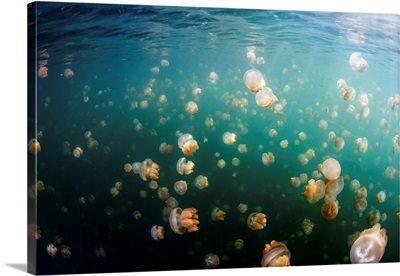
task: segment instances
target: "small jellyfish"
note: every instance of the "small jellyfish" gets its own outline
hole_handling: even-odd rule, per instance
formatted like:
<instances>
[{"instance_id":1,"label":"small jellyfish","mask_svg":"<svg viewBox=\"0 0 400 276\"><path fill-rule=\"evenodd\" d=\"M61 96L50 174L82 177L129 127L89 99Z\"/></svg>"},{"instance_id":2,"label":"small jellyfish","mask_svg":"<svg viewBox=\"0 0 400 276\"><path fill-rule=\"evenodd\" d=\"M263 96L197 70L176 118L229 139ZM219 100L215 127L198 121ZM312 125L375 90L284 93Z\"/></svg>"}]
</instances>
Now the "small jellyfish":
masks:
<instances>
[{"instance_id":1,"label":"small jellyfish","mask_svg":"<svg viewBox=\"0 0 400 276\"><path fill-rule=\"evenodd\" d=\"M262 161L265 166L270 166L270 165L275 163L275 158L272 152L266 152L268 153L263 153L262 156Z\"/></svg>"},{"instance_id":2,"label":"small jellyfish","mask_svg":"<svg viewBox=\"0 0 400 276\"><path fill-rule=\"evenodd\" d=\"M273 93L273 91L268 87L263 87L260 91L256 93L256 97L255 95L257 105L264 108L269 109L271 109L273 105L279 99Z\"/></svg>"},{"instance_id":3,"label":"small jellyfish","mask_svg":"<svg viewBox=\"0 0 400 276\"><path fill-rule=\"evenodd\" d=\"M231 145L236 142L236 134L229 132L225 132L223 135L222 139L225 144L230 145Z\"/></svg>"},{"instance_id":4,"label":"small jellyfish","mask_svg":"<svg viewBox=\"0 0 400 276\"><path fill-rule=\"evenodd\" d=\"M203 259L203 262L206 268L214 268L219 266L220 260L218 256L212 253L208 253L210 254L206 254Z\"/></svg>"},{"instance_id":5,"label":"small jellyfish","mask_svg":"<svg viewBox=\"0 0 400 276\"><path fill-rule=\"evenodd\" d=\"M368 65L364 58L363 59L361 53L357 52L355 52L351 54L349 61L349 63L353 71L363 72L363 71L367 69Z\"/></svg>"},{"instance_id":6,"label":"small jellyfish","mask_svg":"<svg viewBox=\"0 0 400 276\"><path fill-rule=\"evenodd\" d=\"M266 244L264 249L262 253L263 257L261 261L261 267L279 267L290 266L290 262L291 254L287 247L284 243L273 240L272 240L270 244Z\"/></svg>"},{"instance_id":7,"label":"small jellyfish","mask_svg":"<svg viewBox=\"0 0 400 276\"><path fill-rule=\"evenodd\" d=\"M324 200L326 201L330 201L335 200L338 194L343 190L344 184L344 178L341 176L334 180L325 180L325 196Z\"/></svg>"},{"instance_id":8,"label":"small jellyfish","mask_svg":"<svg viewBox=\"0 0 400 276\"><path fill-rule=\"evenodd\" d=\"M235 166L239 166L240 162L240 161L241 160L236 157L235 156L232 160L232 165Z\"/></svg>"},{"instance_id":9,"label":"small jellyfish","mask_svg":"<svg viewBox=\"0 0 400 276\"><path fill-rule=\"evenodd\" d=\"M309 160L306 156L305 154L299 154L297 157L297 159L300 165L304 166L304 165L308 164Z\"/></svg>"},{"instance_id":10,"label":"small jellyfish","mask_svg":"<svg viewBox=\"0 0 400 276\"><path fill-rule=\"evenodd\" d=\"M132 165L129 163L125 163L124 166L124 171L127 172L127 173L132 171Z\"/></svg>"},{"instance_id":11,"label":"small jellyfish","mask_svg":"<svg viewBox=\"0 0 400 276\"><path fill-rule=\"evenodd\" d=\"M160 70L158 66L155 66L151 68L151 72L155 74L157 74L161 71Z\"/></svg>"},{"instance_id":12,"label":"small jellyfish","mask_svg":"<svg viewBox=\"0 0 400 276\"><path fill-rule=\"evenodd\" d=\"M340 175L341 171L341 167L339 163L336 159L332 158L328 158L323 162L321 167L321 171L325 178L329 180L333 180L337 179Z\"/></svg>"},{"instance_id":13,"label":"small jellyfish","mask_svg":"<svg viewBox=\"0 0 400 276\"><path fill-rule=\"evenodd\" d=\"M300 178L298 177L291 177L291 186L295 188L299 187L301 183L300 180Z\"/></svg>"},{"instance_id":14,"label":"small jellyfish","mask_svg":"<svg viewBox=\"0 0 400 276\"><path fill-rule=\"evenodd\" d=\"M60 251L61 254L64 259L69 259L71 257L72 251L69 246L65 245L62 245Z\"/></svg>"},{"instance_id":15,"label":"small jellyfish","mask_svg":"<svg viewBox=\"0 0 400 276\"><path fill-rule=\"evenodd\" d=\"M48 68L45 66L41 66L40 68L39 66L38 73L38 77L41 78L46 78L48 75Z\"/></svg>"},{"instance_id":16,"label":"small jellyfish","mask_svg":"<svg viewBox=\"0 0 400 276\"><path fill-rule=\"evenodd\" d=\"M254 212L250 214L247 219L247 223L248 227L252 230L259 230L263 229L266 225L267 222L266 215L263 213Z\"/></svg>"},{"instance_id":17,"label":"small jellyfish","mask_svg":"<svg viewBox=\"0 0 400 276\"><path fill-rule=\"evenodd\" d=\"M67 68L68 69L65 69L63 74L66 79L72 79L74 77L74 73L71 69Z\"/></svg>"},{"instance_id":18,"label":"small jellyfish","mask_svg":"<svg viewBox=\"0 0 400 276\"><path fill-rule=\"evenodd\" d=\"M306 191L303 193L309 203L313 204L320 200L325 194L325 183L321 180L319 180L315 181L314 179L310 179L306 187Z\"/></svg>"},{"instance_id":19,"label":"small jellyfish","mask_svg":"<svg viewBox=\"0 0 400 276\"><path fill-rule=\"evenodd\" d=\"M384 175L386 176L384 177L390 180L394 178L396 171L396 169L392 166L388 166L385 171Z\"/></svg>"},{"instance_id":20,"label":"small jellyfish","mask_svg":"<svg viewBox=\"0 0 400 276\"><path fill-rule=\"evenodd\" d=\"M189 160L187 162L185 157L181 157L177 162L176 167L177 172L182 175L185 174L187 175L193 172L193 170L194 166L195 166L193 162Z\"/></svg>"},{"instance_id":21,"label":"small jellyfish","mask_svg":"<svg viewBox=\"0 0 400 276\"><path fill-rule=\"evenodd\" d=\"M172 150L172 145L165 143L167 142L162 142L159 146L159 150L161 154L170 154Z\"/></svg>"},{"instance_id":22,"label":"small jellyfish","mask_svg":"<svg viewBox=\"0 0 400 276\"><path fill-rule=\"evenodd\" d=\"M197 151L199 147L197 142L193 137L191 134L186 133L186 134L181 135L178 140L178 147L181 148L185 156L191 156Z\"/></svg>"},{"instance_id":23,"label":"small jellyfish","mask_svg":"<svg viewBox=\"0 0 400 276\"><path fill-rule=\"evenodd\" d=\"M366 197L360 196L356 196L353 203L354 210L358 212L363 212L366 208L368 204L367 203Z\"/></svg>"},{"instance_id":24,"label":"small jellyfish","mask_svg":"<svg viewBox=\"0 0 400 276\"><path fill-rule=\"evenodd\" d=\"M199 190L200 188L200 190L205 188L208 187L208 179L207 177L202 175L198 175L195 179L194 184Z\"/></svg>"},{"instance_id":25,"label":"small jellyfish","mask_svg":"<svg viewBox=\"0 0 400 276\"><path fill-rule=\"evenodd\" d=\"M183 234L187 231L189 232L193 232L198 230L198 226L196 226L200 223L198 220L197 209L193 208L187 208L182 210L182 209L178 207L171 210L169 218L169 223L173 231L178 234Z\"/></svg>"},{"instance_id":26,"label":"small jellyfish","mask_svg":"<svg viewBox=\"0 0 400 276\"><path fill-rule=\"evenodd\" d=\"M142 180L146 181L150 179L155 180L159 178L159 171L160 169L158 164L154 162L149 158L146 158L141 164L139 174L142 179Z\"/></svg>"},{"instance_id":27,"label":"small jellyfish","mask_svg":"<svg viewBox=\"0 0 400 276\"><path fill-rule=\"evenodd\" d=\"M219 208L217 207L213 208L213 209L211 213L211 219L214 221L223 221L225 217L226 213Z\"/></svg>"},{"instance_id":28,"label":"small jellyfish","mask_svg":"<svg viewBox=\"0 0 400 276\"><path fill-rule=\"evenodd\" d=\"M357 191L360 187L360 183L357 179L353 179L350 183L349 187L352 192L357 192Z\"/></svg>"},{"instance_id":29,"label":"small jellyfish","mask_svg":"<svg viewBox=\"0 0 400 276\"><path fill-rule=\"evenodd\" d=\"M368 141L366 137L361 137L363 138L357 138L355 142L357 146L357 150L362 153L365 153L367 151L368 147Z\"/></svg>"},{"instance_id":30,"label":"small jellyfish","mask_svg":"<svg viewBox=\"0 0 400 276\"><path fill-rule=\"evenodd\" d=\"M197 104L193 101L190 101L185 104L185 109L186 113L190 115L194 115L197 114L197 113L199 109Z\"/></svg>"},{"instance_id":31,"label":"small jellyfish","mask_svg":"<svg viewBox=\"0 0 400 276\"><path fill-rule=\"evenodd\" d=\"M324 219L329 221L335 219L337 215L339 210L338 201L336 200L331 200L333 201L328 201L323 204L321 208L321 212L322 216Z\"/></svg>"},{"instance_id":32,"label":"small jellyfish","mask_svg":"<svg viewBox=\"0 0 400 276\"><path fill-rule=\"evenodd\" d=\"M136 210L132 213L132 217L136 220L140 220L142 217L142 215L140 211Z\"/></svg>"},{"instance_id":33,"label":"small jellyfish","mask_svg":"<svg viewBox=\"0 0 400 276\"><path fill-rule=\"evenodd\" d=\"M261 90L266 84L263 76L261 72L255 69L251 69L247 71L246 71L243 78L245 84L248 89L253 92L257 92Z\"/></svg>"},{"instance_id":34,"label":"small jellyfish","mask_svg":"<svg viewBox=\"0 0 400 276\"><path fill-rule=\"evenodd\" d=\"M41 146L39 142L38 143L37 139L33 138L29 140L28 145L28 151L33 155L35 155L41 151Z\"/></svg>"},{"instance_id":35,"label":"small jellyfish","mask_svg":"<svg viewBox=\"0 0 400 276\"><path fill-rule=\"evenodd\" d=\"M212 84L216 84L219 78L218 74L216 72L212 71L209 75L209 79L211 83Z\"/></svg>"},{"instance_id":36,"label":"small jellyfish","mask_svg":"<svg viewBox=\"0 0 400 276\"><path fill-rule=\"evenodd\" d=\"M51 243L49 243L46 247L47 253L52 257L53 257L57 254L58 250L57 247L56 247Z\"/></svg>"},{"instance_id":37,"label":"small jellyfish","mask_svg":"<svg viewBox=\"0 0 400 276\"><path fill-rule=\"evenodd\" d=\"M241 153L246 153L247 151L247 145L245 144L239 144L238 147L238 152Z\"/></svg>"},{"instance_id":38,"label":"small jellyfish","mask_svg":"<svg viewBox=\"0 0 400 276\"><path fill-rule=\"evenodd\" d=\"M318 125L321 130L323 131L327 129L328 125L327 121L323 119L320 120Z\"/></svg>"},{"instance_id":39,"label":"small jellyfish","mask_svg":"<svg viewBox=\"0 0 400 276\"><path fill-rule=\"evenodd\" d=\"M176 193L180 195L184 195L186 193L187 189L187 182L182 180L178 180L180 181L176 181L174 185L174 189Z\"/></svg>"},{"instance_id":40,"label":"small jellyfish","mask_svg":"<svg viewBox=\"0 0 400 276\"><path fill-rule=\"evenodd\" d=\"M343 138L341 137L337 137L334 141L334 146L336 151L338 151L342 150L345 144L345 142Z\"/></svg>"},{"instance_id":41,"label":"small jellyfish","mask_svg":"<svg viewBox=\"0 0 400 276\"><path fill-rule=\"evenodd\" d=\"M166 206L172 209L177 207L179 206L179 202L173 197L171 196L165 200L165 204L168 205Z\"/></svg>"},{"instance_id":42,"label":"small jellyfish","mask_svg":"<svg viewBox=\"0 0 400 276\"><path fill-rule=\"evenodd\" d=\"M283 148L287 148L289 143L288 140L283 140L281 141L280 142L280 147Z\"/></svg>"},{"instance_id":43,"label":"small jellyfish","mask_svg":"<svg viewBox=\"0 0 400 276\"><path fill-rule=\"evenodd\" d=\"M160 63L160 65L164 67L168 67L169 65L169 61L165 59L162 59Z\"/></svg>"},{"instance_id":44,"label":"small jellyfish","mask_svg":"<svg viewBox=\"0 0 400 276\"><path fill-rule=\"evenodd\" d=\"M356 92L354 88L350 86L346 86L342 88L341 89L341 98L345 100L346 101L350 101L354 100L355 96L356 96Z\"/></svg>"},{"instance_id":45,"label":"small jellyfish","mask_svg":"<svg viewBox=\"0 0 400 276\"><path fill-rule=\"evenodd\" d=\"M234 242L234 247L236 250L240 250L243 249L244 243L245 242L241 239L236 239Z\"/></svg>"},{"instance_id":46,"label":"small jellyfish","mask_svg":"<svg viewBox=\"0 0 400 276\"><path fill-rule=\"evenodd\" d=\"M77 147L75 147L73 151L73 156L76 158L80 158L78 157L82 156L83 152L82 147L81 149L78 145Z\"/></svg>"},{"instance_id":47,"label":"small jellyfish","mask_svg":"<svg viewBox=\"0 0 400 276\"><path fill-rule=\"evenodd\" d=\"M302 227L303 231L306 235L310 235L312 232L314 225L314 223L310 220L308 219L304 219L302 222Z\"/></svg>"},{"instance_id":48,"label":"small jellyfish","mask_svg":"<svg viewBox=\"0 0 400 276\"><path fill-rule=\"evenodd\" d=\"M367 219L367 223L371 226L372 226L380 222L381 218L381 214L379 210L375 209L368 211Z\"/></svg>"},{"instance_id":49,"label":"small jellyfish","mask_svg":"<svg viewBox=\"0 0 400 276\"><path fill-rule=\"evenodd\" d=\"M222 169L223 168L226 166L226 163L224 159L219 159L217 162L217 166Z\"/></svg>"},{"instance_id":50,"label":"small jellyfish","mask_svg":"<svg viewBox=\"0 0 400 276\"><path fill-rule=\"evenodd\" d=\"M377 200L379 203L383 203L384 202L386 198L386 194L385 191L380 191L377 195Z\"/></svg>"},{"instance_id":51,"label":"small jellyfish","mask_svg":"<svg viewBox=\"0 0 400 276\"><path fill-rule=\"evenodd\" d=\"M141 162L134 162L132 165L132 170L135 174L139 174L141 166Z\"/></svg>"},{"instance_id":52,"label":"small jellyfish","mask_svg":"<svg viewBox=\"0 0 400 276\"><path fill-rule=\"evenodd\" d=\"M300 140L305 141L307 138L307 134L306 133L302 131L302 132L299 133L298 136Z\"/></svg>"},{"instance_id":53,"label":"small jellyfish","mask_svg":"<svg viewBox=\"0 0 400 276\"><path fill-rule=\"evenodd\" d=\"M386 233L386 229L382 228L379 223L370 228L363 231L355 241L352 246L350 252L350 257L351 263L378 263L384 255L388 239Z\"/></svg>"},{"instance_id":54,"label":"small jellyfish","mask_svg":"<svg viewBox=\"0 0 400 276\"><path fill-rule=\"evenodd\" d=\"M247 212L248 210L248 205L243 203L240 203L238 206L238 211L243 214Z\"/></svg>"},{"instance_id":55,"label":"small jellyfish","mask_svg":"<svg viewBox=\"0 0 400 276\"><path fill-rule=\"evenodd\" d=\"M151 236L154 240L158 241L162 239L164 239L164 227L162 226L155 225L151 228L150 232Z\"/></svg>"}]
</instances>

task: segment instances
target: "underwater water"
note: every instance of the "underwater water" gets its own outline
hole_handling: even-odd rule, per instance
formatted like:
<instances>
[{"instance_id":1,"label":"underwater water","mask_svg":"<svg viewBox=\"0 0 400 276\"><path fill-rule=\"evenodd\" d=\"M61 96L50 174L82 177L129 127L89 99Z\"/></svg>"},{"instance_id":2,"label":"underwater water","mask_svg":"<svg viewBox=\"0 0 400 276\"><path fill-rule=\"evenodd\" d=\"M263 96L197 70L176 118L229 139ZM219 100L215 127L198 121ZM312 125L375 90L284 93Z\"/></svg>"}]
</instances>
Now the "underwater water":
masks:
<instances>
[{"instance_id":1,"label":"underwater water","mask_svg":"<svg viewBox=\"0 0 400 276\"><path fill-rule=\"evenodd\" d=\"M38 173L28 181L28 203L35 208L35 217L28 217L30 245L35 243L37 274L54 274L175 270L209 268L204 259L210 252L220 258L215 268L239 268L260 267L265 245L274 240L285 244L290 252L290 264L296 266L342 264L350 264L351 236L377 224L386 231L387 243L380 262L399 262L399 162L400 144L398 114L400 101L399 88L399 15L204 8L37 2L34 20L28 19L28 27L37 29L29 39L35 56L27 61L35 66L35 84L29 92L28 104L37 108L28 112L28 141L34 137L41 145L37 155L29 153L28 166ZM325 196L312 202L304 195L309 179L326 180L320 165L328 158L334 158L340 163L343 189L330 200ZM198 217L198 229L178 235L171 227L169 214L176 205L183 209L196 208ZM244 75L251 68L262 74L265 84L254 92L246 86ZM277 99L267 108L258 105L255 97L269 87ZM187 132L198 146L185 153L178 145L178 139ZM261 229L251 229L249 215L254 212L264 214L267 221ZM337 203L338 213L329 220L320 211L325 202ZM176 163L183 157L195 164L191 172L179 174ZM154 240L150 231L154 225L163 226L164 238ZM187 192L181 196L173 186L179 179L187 182ZM366 63L349 64L352 53L360 53ZM209 185L201 189L195 185L197 176L206 176ZM211 214L215 207L226 213L222 220L214 220ZM232 144L223 139L225 132L234 133ZM152 177L144 165L153 162ZM188 102L194 102L198 109L186 109ZM305 219L311 220L312 228L303 225ZM360 211L359 199L368 204ZM57 251L48 251L48 244L53 244ZM137 164L141 174L132 171ZM269 163L262 159L269 153Z\"/></svg>"}]
</instances>

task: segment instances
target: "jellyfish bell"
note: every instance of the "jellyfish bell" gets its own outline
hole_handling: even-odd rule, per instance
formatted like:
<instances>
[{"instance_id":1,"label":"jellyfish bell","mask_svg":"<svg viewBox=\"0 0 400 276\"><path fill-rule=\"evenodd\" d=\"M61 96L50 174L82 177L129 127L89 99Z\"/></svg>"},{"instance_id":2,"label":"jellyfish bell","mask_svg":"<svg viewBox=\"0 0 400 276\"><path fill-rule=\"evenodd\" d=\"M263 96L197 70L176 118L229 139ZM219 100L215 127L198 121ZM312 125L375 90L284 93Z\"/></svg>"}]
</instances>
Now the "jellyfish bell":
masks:
<instances>
[{"instance_id":1,"label":"jellyfish bell","mask_svg":"<svg viewBox=\"0 0 400 276\"><path fill-rule=\"evenodd\" d=\"M353 71L363 72L364 71L367 69L368 65L364 58L362 57L361 53L357 52L355 52L351 54L349 61L349 63Z\"/></svg>"},{"instance_id":2,"label":"jellyfish bell","mask_svg":"<svg viewBox=\"0 0 400 276\"><path fill-rule=\"evenodd\" d=\"M368 147L368 141L366 137L360 137L358 138L357 138L355 142L357 146L357 150L362 153L365 153L367 151Z\"/></svg>"},{"instance_id":3,"label":"jellyfish bell","mask_svg":"<svg viewBox=\"0 0 400 276\"><path fill-rule=\"evenodd\" d=\"M219 266L220 260L218 256L212 253L208 253L210 254L206 254L203 259L203 264L204 262L205 267L210 268L214 268Z\"/></svg>"},{"instance_id":4,"label":"jellyfish bell","mask_svg":"<svg viewBox=\"0 0 400 276\"><path fill-rule=\"evenodd\" d=\"M207 177L202 175L198 175L195 180L194 183L197 188L200 189L200 190L205 188L208 187L208 179Z\"/></svg>"},{"instance_id":5,"label":"jellyfish bell","mask_svg":"<svg viewBox=\"0 0 400 276\"><path fill-rule=\"evenodd\" d=\"M257 92L255 98L256 98L256 102L258 106L268 109L271 109L275 102L279 100L278 99L273 93L272 90L268 87L264 87L259 91Z\"/></svg>"},{"instance_id":6,"label":"jellyfish bell","mask_svg":"<svg viewBox=\"0 0 400 276\"><path fill-rule=\"evenodd\" d=\"M194 154L198 149L199 147L197 141L195 140L194 139L192 135L188 133L184 133L186 134L181 135L178 140L178 146L186 156L190 156Z\"/></svg>"},{"instance_id":7,"label":"jellyfish bell","mask_svg":"<svg viewBox=\"0 0 400 276\"><path fill-rule=\"evenodd\" d=\"M310 179L306 187L306 191L303 193L309 203L313 204L320 200L325 194L326 186L325 188L325 183L321 180L319 180L315 181L314 179Z\"/></svg>"},{"instance_id":8,"label":"jellyfish bell","mask_svg":"<svg viewBox=\"0 0 400 276\"><path fill-rule=\"evenodd\" d=\"M184 195L186 193L187 189L187 182L182 180L178 180L180 181L176 181L174 185L174 189L176 193L180 195Z\"/></svg>"},{"instance_id":9,"label":"jellyfish bell","mask_svg":"<svg viewBox=\"0 0 400 276\"><path fill-rule=\"evenodd\" d=\"M263 253L263 257L261 261L261 267L277 267L290 266L290 262L291 254L287 247L284 243L273 240L272 240L270 244L266 244L264 249L262 253Z\"/></svg>"},{"instance_id":10,"label":"jellyfish bell","mask_svg":"<svg viewBox=\"0 0 400 276\"><path fill-rule=\"evenodd\" d=\"M146 158L141 164L139 174L142 179L142 180L146 181L150 179L154 180L158 179L159 171L160 169L158 164L154 162L149 158Z\"/></svg>"},{"instance_id":11,"label":"jellyfish bell","mask_svg":"<svg viewBox=\"0 0 400 276\"><path fill-rule=\"evenodd\" d=\"M337 179L340 175L341 171L341 167L339 162L336 159L332 158L328 158L322 163L321 167L321 171L325 178L329 180L333 180Z\"/></svg>"},{"instance_id":12,"label":"jellyfish bell","mask_svg":"<svg viewBox=\"0 0 400 276\"><path fill-rule=\"evenodd\" d=\"M188 115L193 115L197 114L197 113L199 109L197 104L193 101L190 101L185 104L185 109L186 113L190 114Z\"/></svg>"},{"instance_id":13,"label":"jellyfish bell","mask_svg":"<svg viewBox=\"0 0 400 276\"><path fill-rule=\"evenodd\" d=\"M247 224L250 229L254 231L263 229L266 225L267 219L266 220L266 216L264 213L254 212L250 214L249 215L247 219Z\"/></svg>"},{"instance_id":14,"label":"jellyfish bell","mask_svg":"<svg viewBox=\"0 0 400 276\"><path fill-rule=\"evenodd\" d=\"M314 224L311 220L307 219L304 219L302 223L302 227L303 231L306 235L310 235L312 232L314 225Z\"/></svg>"},{"instance_id":15,"label":"jellyfish bell","mask_svg":"<svg viewBox=\"0 0 400 276\"><path fill-rule=\"evenodd\" d=\"M324 219L329 221L334 219L337 217L339 209L338 201L336 200L330 200L332 201L327 201L323 204L321 208L321 212L322 216Z\"/></svg>"},{"instance_id":16,"label":"jellyfish bell","mask_svg":"<svg viewBox=\"0 0 400 276\"><path fill-rule=\"evenodd\" d=\"M225 218L226 213L224 211L217 207L213 208L213 209L211 213L211 219L214 221L223 221Z\"/></svg>"},{"instance_id":17,"label":"jellyfish bell","mask_svg":"<svg viewBox=\"0 0 400 276\"><path fill-rule=\"evenodd\" d=\"M39 142L38 143L37 139L33 138L29 140L28 145L28 151L33 155L35 155L41 151L41 146Z\"/></svg>"},{"instance_id":18,"label":"jellyfish bell","mask_svg":"<svg viewBox=\"0 0 400 276\"><path fill-rule=\"evenodd\" d=\"M53 257L57 254L58 250L57 247L54 246L54 244L50 243L46 246L47 253L52 257Z\"/></svg>"},{"instance_id":19,"label":"jellyfish bell","mask_svg":"<svg viewBox=\"0 0 400 276\"><path fill-rule=\"evenodd\" d=\"M154 240L158 241L162 239L164 239L164 227L162 226L155 225L151 228L150 232L151 236Z\"/></svg>"},{"instance_id":20,"label":"jellyfish bell","mask_svg":"<svg viewBox=\"0 0 400 276\"><path fill-rule=\"evenodd\" d=\"M363 230L352 246L350 252L350 259L351 263L378 263L384 255L388 239L386 233L386 229L382 228L381 230L381 225L378 223L371 228Z\"/></svg>"},{"instance_id":21,"label":"jellyfish bell","mask_svg":"<svg viewBox=\"0 0 400 276\"><path fill-rule=\"evenodd\" d=\"M248 89L253 92L257 92L261 90L266 84L263 76L261 72L256 69L251 69L247 71L246 71L243 78L245 84Z\"/></svg>"},{"instance_id":22,"label":"jellyfish bell","mask_svg":"<svg viewBox=\"0 0 400 276\"><path fill-rule=\"evenodd\" d=\"M70 69L68 68L63 72L63 76L67 79L72 79L74 76L74 72Z\"/></svg>"},{"instance_id":23,"label":"jellyfish bell","mask_svg":"<svg viewBox=\"0 0 400 276\"><path fill-rule=\"evenodd\" d=\"M176 167L177 172L182 175L185 174L187 175L193 172L193 170L194 166L195 166L193 162L189 160L187 162L185 157L181 157L177 162Z\"/></svg>"},{"instance_id":24,"label":"jellyfish bell","mask_svg":"<svg viewBox=\"0 0 400 276\"><path fill-rule=\"evenodd\" d=\"M230 145L231 145L236 142L236 134L234 133L229 132L225 132L223 135L222 139L225 144Z\"/></svg>"},{"instance_id":25,"label":"jellyfish bell","mask_svg":"<svg viewBox=\"0 0 400 276\"><path fill-rule=\"evenodd\" d=\"M327 201L335 200L338 194L343 190L344 184L344 178L341 176L334 180L326 180L325 183L325 196L324 200Z\"/></svg>"},{"instance_id":26,"label":"jellyfish bell","mask_svg":"<svg viewBox=\"0 0 400 276\"><path fill-rule=\"evenodd\" d=\"M181 208L177 207L173 209L172 209L169 216L169 223L171 227L172 230L176 233L181 235L185 233L186 231L191 232L197 231L198 229L197 225L199 224L197 212L197 209L193 208L187 208L182 210Z\"/></svg>"}]
</instances>

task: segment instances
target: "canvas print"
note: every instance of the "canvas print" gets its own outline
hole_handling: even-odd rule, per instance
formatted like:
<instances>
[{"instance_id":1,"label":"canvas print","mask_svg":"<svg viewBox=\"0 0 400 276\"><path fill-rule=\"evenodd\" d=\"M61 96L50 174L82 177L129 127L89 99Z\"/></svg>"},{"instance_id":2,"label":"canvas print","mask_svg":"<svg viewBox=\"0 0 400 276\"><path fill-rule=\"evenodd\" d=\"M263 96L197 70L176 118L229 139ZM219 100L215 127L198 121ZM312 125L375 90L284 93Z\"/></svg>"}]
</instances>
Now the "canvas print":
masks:
<instances>
[{"instance_id":1,"label":"canvas print","mask_svg":"<svg viewBox=\"0 0 400 276\"><path fill-rule=\"evenodd\" d=\"M27 5L28 65L28 128L27 147L28 165L27 196L28 272L35 274L62 274L123 272L301 266L399 262L399 162L400 146L399 111L400 100L399 73L399 15L387 14L161 6L48 2L34 2Z\"/></svg>"}]
</instances>

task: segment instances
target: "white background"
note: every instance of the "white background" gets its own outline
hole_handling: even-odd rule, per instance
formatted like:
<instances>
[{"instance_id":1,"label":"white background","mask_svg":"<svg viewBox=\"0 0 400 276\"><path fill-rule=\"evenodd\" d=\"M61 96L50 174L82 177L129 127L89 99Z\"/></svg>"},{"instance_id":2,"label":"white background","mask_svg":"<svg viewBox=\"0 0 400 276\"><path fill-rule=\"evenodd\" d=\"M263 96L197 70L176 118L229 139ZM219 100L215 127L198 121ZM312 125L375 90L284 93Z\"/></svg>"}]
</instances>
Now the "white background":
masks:
<instances>
[{"instance_id":1,"label":"white background","mask_svg":"<svg viewBox=\"0 0 400 276\"><path fill-rule=\"evenodd\" d=\"M27 145L27 62L27 3L31 1L8 0L2 3L0 21L1 68L0 105L0 142L1 148L0 179L2 195L0 202L1 206L0 211L0 276L26 275L27 257L27 209L27 163L26 159ZM204 0L181 1L177 0L159 1L150 0L146 1L122 1L118 0L102 1L87 0L83 2L95 3L144 4L159 5L217 7L236 8L276 9L291 10L326 11L360 12L377 13L393 13L400 14L400 6L397 0L366 0L362 1L342 0L325 0L321 1L301 0L264 0L257 4L251 3L256 1L240 1ZM266 273L274 275L302 275L318 273L323 274L351 274L356 276L393 274L398 275L400 268L399 262L394 264L362 265L337 265L313 267L267 268L224 270L192 271L152 273L138 273L134 275L185 275L189 273L198 276L205 272L210 275L233 273L262 275ZM125 275L134 273L116 273L100 275Z\"/></svg>"}]
</instances>

